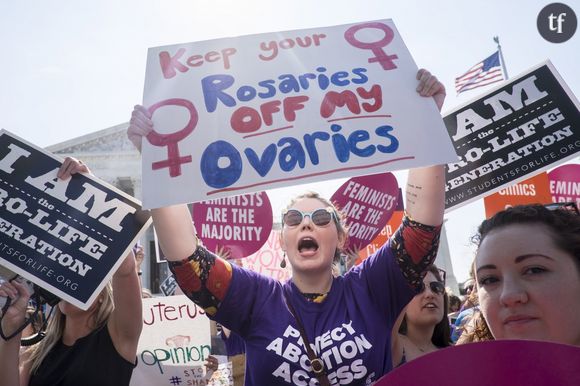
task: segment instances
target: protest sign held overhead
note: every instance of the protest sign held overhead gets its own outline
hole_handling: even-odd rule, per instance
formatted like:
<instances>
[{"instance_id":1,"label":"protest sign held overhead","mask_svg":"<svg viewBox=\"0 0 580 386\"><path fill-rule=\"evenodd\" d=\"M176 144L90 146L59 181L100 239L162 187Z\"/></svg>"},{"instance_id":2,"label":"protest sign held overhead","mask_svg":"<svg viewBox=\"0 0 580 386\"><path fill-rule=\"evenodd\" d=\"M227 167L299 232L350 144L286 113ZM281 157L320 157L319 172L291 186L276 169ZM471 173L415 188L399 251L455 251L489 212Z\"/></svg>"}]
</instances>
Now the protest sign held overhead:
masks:
<instances>
[{"instance_id":1,"label":"protest sign held overhead","mask_svg":"<svg viewBox=\"0 0 580 386\"><path fill-rule=\"evenodd\" d=\"M63 161L2 129L0 133L0 232L2 236L0 243L0 264L76 306L83 309L88 308L151 221L148 213L141 211L140 203L132 197L90 175L76 174L64 181L56 177Z\"/></svg>"},{"instance_id":2,"label":"protest sign held overhead","mask_svg":"<svg viewBox=\"0 0 580 386\"><path fill-rule=\"evenodd\" d=\"M580 207L580 164L568 164L557 167L548 173L548 177L550 181L550 189L553 202L575 202Z\"/></svg>"},{"instance_id":3,"label":"protest sign held overhead","mask_svg":"<svg viewBox=\"0 0 580 386\"><path fill-rule=\"evenodd\" d=\"M379 233L386 224L397 207L399 192L397 180L392 173L382 173L382 174L354 177L345 182L332 196L331 201L346 215L346 224L348 228L348 243L345 247L358 250L369 244Z\"/></svg>"},{"instance_id":4,"label":"protest sign held overhead","mask_svg":"<svg viewBox=\"0 0 580 386\"><path fill-rule=\"evenodd\" d=\"M483 96L456 109L445 116L444 120L457 152L458 160L446 166L446 210L456 208L481 197L499 190L503 185L518 182L574 157L580 150L580 106L578 101L561 78L551 63L547 61L502 85Z\"/></svg>"},{"instance_id":5,"label":"protest sign held overhead","mask_svg":"<svg viewBox=\"0 0 580 386\"><path fill-rule=\"evenodd\" d=\"M150 384L158 385L187 384L195 379L198 383L189 383L203 385L207 384L203 363L211 353L210 322L203 310L193 303L184 295L143 299L143 330L138 344L137 355L138 360L132 376L130 386Z\"/></svg>"},{"instance_id":6,"label":"protest sign held overhead","mask_svg":"<svg viewBox=\"0 0 580 386\"><path fill-rule=\"evenodd\" d=\"M155 128L142 147L144 207L150 208L204 200L309 182L455 161L455 154L434 101L417 95L417 68L392 20L246 36L153 48L149 49L143 103L151 113Z\"/></svg>"},{"instance_id":7,"label":"protest sign held overhead","mask_svg":"<svg viewBox=\"0 0 580 386\"><path fill-rule=\"evenodd\" d=\"M510 185L489 196L484 196L484 205L486 214L486 218L492 217L495 213L517 205L534 204L538 203L547 204L552 202L552 197L550 191L550 181L546 172L541 173L514 185Z\"/></svg>"},{"instance_id":8,"label":"protest sign held overhead","mask_svg":"<svg viewBox=\"0 0 580 386\"><path fill-rule=\"evenodd\" d=\"M212 251L218 251L228 258L237 259L248 256L256 251L262 246L269 236L272 228L272 210L269 198L265 192L255 193L200 202L193 204L192 215L196 228L197 234L207 248Z\"/></svg>"}]
</instances>

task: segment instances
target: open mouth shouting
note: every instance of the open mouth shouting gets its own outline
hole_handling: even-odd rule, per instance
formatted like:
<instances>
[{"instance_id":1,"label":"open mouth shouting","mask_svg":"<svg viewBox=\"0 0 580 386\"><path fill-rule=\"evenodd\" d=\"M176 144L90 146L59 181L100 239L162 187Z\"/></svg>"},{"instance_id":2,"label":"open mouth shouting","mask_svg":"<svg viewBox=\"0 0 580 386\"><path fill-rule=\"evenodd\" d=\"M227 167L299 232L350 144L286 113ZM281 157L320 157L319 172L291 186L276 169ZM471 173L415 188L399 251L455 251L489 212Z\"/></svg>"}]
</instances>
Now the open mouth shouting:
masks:
<instances>
[{"instance_id":1,"label":"open mouth shouting","mask_svg":"<svg viewBox=\"0 0 580 386\"><path fill-rule=\"evenodd\" d=\"M298 242L298 252L303 256L312 256L318 251L319 247L318 243L314 238L310 237L302 237Z\"/></svg>"}]
</instances>

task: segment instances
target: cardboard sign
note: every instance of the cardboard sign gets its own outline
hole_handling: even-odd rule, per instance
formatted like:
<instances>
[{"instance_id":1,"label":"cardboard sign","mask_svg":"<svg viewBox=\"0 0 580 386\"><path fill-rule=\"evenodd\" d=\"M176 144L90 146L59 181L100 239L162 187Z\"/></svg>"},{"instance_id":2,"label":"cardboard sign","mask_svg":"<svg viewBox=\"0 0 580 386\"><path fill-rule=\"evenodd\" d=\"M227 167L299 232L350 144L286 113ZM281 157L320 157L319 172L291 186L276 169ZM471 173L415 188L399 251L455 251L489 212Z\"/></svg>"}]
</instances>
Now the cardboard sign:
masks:
<instances>
[{"instance_id":1,"label":"cardboard sign","mask_svg":"<svg viewBox=\"0 0 580 386\"><path fill-rule=\"evenodd\" d=\"M135 386L148 384L163 385L187 384L188 380L207 380L203 364L211 352L210 323L204 311L193 303L184 295L143 299L143 318L144 324L137 350L138 363L133 372L130 385Z\"/></svg>"},{"instance_id":2,"label":"cardboard sign","mask_svg":"<svg viewBox=\"0 0 580 386\"><path fill-rule=\"evenodd\" d=\"M422 356L395 369L377 381L376 386L428 385L433 386L463 386L467 384L471 386L511 386L515 385L538 386L550 385L569 386L580 385L580 369L577 365L580 361L580 347L547 342L499 340L455 346L447 348ZM454 366L451 374L449 364ZM474 374L474 363L477 369Z\"/></svg>"},{"instance_id":3,"label":"cardboard sign","mask_svg":"<svg viewBox=\"0 0 580 386\"><path fill-rule=\"evenodd\" d=\"M518 205L541 203L542 204L547 204L552 202L552 197L550 191L550 182L547 173L543 172L517 184L509 186L489 196L484 197L484 202L486 218L489 218L498 212L510 207Z\"/></svg>"},{"instance_id":4,"label":"cardboard sign","mask_svg":"<svg viewBox=\"0 0 580 386\"><path fill-rule=\"evenodd\" d=\"M553 202L575 202L580 208L580 164L567 164L554 169L547 174L550 181L550 189Z\"/></svg>"},{"instance_id":5,"label":"cardboard sign","mask_svg":"<svg viewBox=\"0 0 580 386\"><path fill-rule=\"evenodd\" d=\"M445 116L444 120L458 155L458 162L446 165L446 211L456 208L500 189L505 185L516 183L574 157L580 150L580 104L548 60L508 82Z\"/></svg>"},{"instance_id":6,"label":"cardboard sign","mask_svg":"<svg viewBox=\"0 0 580 386\"><path fill-rule=\"evenodd\" d=\"M248 256L257 251L264 243L270 234L272 227L272 209L269 198L265 192L255 193L200 202L193 205L192 215L198 236L209 250L225 252L228 258L236 259Z\"/></svg>"},{"instance_id":7,"label":"cardboard sign","mask_svg":"<svg viewBox=\"0 0 580 386\"><path fill-rule=\"evenodd\" d=\"M310 182L455 161L455 154L433 99L420 97L415 90L417 68L392 20L382 20L341 26L271 33L153 48L149 49L143 103L151 113L155 129L143 143L143 200L146 208L198 201Z\"/></svg>"},{"instance_id":8,"label":"cardboard sign","mask_svg":"<svg viewBox=\"0 0 580 386\"><path fill-rule=\"evenodd\" d=\"M399 192L398 184L395 176L391 173L383 173L383 174L354 177L345 182L332 196L331 200L346 216L346 222L348 230L347 248L361 249L370 243L380 232L396 209Z\"/></svg>"},{"instance_id":9,"label":"cardboard sign","mask_svg":"<svg viewBox=\"0 0 580 386\"><path fill-rule=\"evenodd\" d=\"M90 175L75 174L68 180L57 179L57 173L63 161L58 158L2 129L0 133L0 243L0 264L76 306L87 310L151 222L149 214L141 210L139 201Z\"/></svg>"},{"instance_id":10,"label":"cardboard sign","mask_svg":"<svg viewBox=\"0 0 580 386\"><path fill-rule=\"evenodd\" d=\"M287 266L281 269L280 264L283 258L283 252L280 245L280 231L271 231L270 235L265 243L259 251L241 260L240 261L243 267L283 282L289 279L292 275L291 266L286 258Z\"/></svg>"}]
</instances>

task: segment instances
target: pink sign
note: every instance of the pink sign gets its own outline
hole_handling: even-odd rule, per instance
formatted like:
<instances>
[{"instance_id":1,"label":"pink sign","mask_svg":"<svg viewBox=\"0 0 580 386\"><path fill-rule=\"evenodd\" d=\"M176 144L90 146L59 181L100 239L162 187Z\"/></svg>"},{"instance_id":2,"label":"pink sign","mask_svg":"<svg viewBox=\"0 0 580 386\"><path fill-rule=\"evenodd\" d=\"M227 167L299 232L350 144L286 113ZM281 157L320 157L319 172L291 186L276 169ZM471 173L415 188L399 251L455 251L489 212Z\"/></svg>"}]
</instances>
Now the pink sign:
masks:
<instances>
[{"instance_id":1,"label":"pink sign","mask_svg":"<svg viewBox=\"0 0 580 386\"><path fill-rule=\"evenodd\" d=\"M200 202L193 204L193 217L198 235L208 249L214 251L220 251L229 258L236 259L248 256L259 250L269 236L272 228L272 208L268 197L265 192L255 193Z\"/></svg>"},{"instance_id":2,"label":"pink sign","mask_svg":"<svg viewBox=\"0 0 580 386\"><path fill-rule=\"evenodd\" d=\"M524 385L528 386L563 385L580 385L580 347L544 342L503 340L461 345L440 350L414 360L392 371L377 381L376 386L418 385L440 386L503 386Z\"/></svg>"},{"instance_id":3,"label":"pink sign","mask_svg":"<svg viewBox=\"0 0 580 386\"><path fill-rule=\"evenodd\" d=\"M576 202L580 207L580 164L569 164L560 166L552 170L548 175L550 182L550 189L553 202Z\"/></svg>"},{"instance_id":4,"label":"pink sign","mask_svg":"<svg viewBox=\"0 0 580 386\"><path fill-rule=\"evenodd\" d=\"M398 183L392 172L351 178L338 189L331 198L332 202L343 211L347 218L346 221L349 228L348 247L360 249L369 244L379 233L386 224L397 207L398 195Z\"/></svg>"},{"instance_id":5,"label":"pink sign","mask_svg":"<svg viewBox=\"0 0 580 386\"><path fill-rule=\"evenodd\" d=\"M268 239L259 251L241 260L240 260L243 267L280 281L287 281L291 276L291 268L288 260L285 268L281 268L280 264L283 259L283 253L280 244L280 231L272 231Z\"/></svg>"}]
</instances>

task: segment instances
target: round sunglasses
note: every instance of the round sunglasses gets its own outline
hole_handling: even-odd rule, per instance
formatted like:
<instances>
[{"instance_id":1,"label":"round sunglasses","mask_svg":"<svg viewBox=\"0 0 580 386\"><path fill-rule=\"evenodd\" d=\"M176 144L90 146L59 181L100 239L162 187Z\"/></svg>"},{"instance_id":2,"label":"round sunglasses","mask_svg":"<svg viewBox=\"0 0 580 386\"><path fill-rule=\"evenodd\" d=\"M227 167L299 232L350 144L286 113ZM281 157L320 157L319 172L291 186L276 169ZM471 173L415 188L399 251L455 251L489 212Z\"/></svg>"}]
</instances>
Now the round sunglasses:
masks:
<instances>
[{"instance_id":1,"label":"round sunglasses","mask_svg":"<svg viewBox=\"0 0 580 386\"><path fill-rule=\"evenodd\" d=\"M428 283L430 290L435 294L439 295L443 295L445 292L445 286L442 282L438 281L433 281ZM418 293L422 293L426 290L426 285L421 292Z\"/></svg>"},{"instance_id":2,"label":"round sunglasses","mask_svg":"<svg viewBox=\"0 0 580 386\"><path fill-rule=\"evenodd\" d=\"M290 209L283 212L283 222L285 226L293 227L299 225L302 221L305 216L307 216L310 218L311 222L320 227L328 225L333 219L336 221L335 215L333 210L330 207L317 209L311 212L303 212L296 209Z\"/></svg>"}]
</instances>

